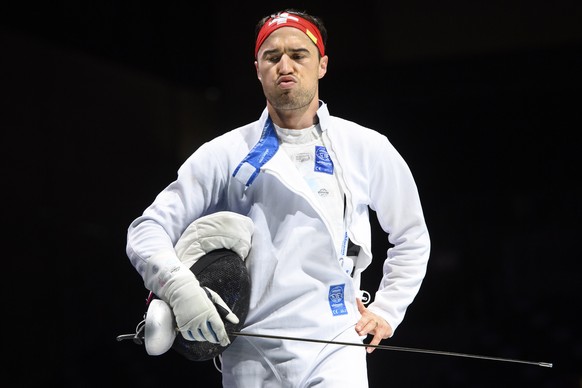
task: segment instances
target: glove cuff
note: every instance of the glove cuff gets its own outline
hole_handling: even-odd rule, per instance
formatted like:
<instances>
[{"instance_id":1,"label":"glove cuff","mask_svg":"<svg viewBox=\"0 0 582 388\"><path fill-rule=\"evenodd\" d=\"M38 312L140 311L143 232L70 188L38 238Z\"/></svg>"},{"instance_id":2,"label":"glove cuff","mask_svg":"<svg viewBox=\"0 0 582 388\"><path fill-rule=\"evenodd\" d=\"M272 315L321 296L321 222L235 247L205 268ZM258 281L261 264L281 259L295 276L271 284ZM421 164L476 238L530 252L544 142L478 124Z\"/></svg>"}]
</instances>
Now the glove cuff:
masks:
<instances>
[{"instance_id":1,"label":"glove cuff","mask_svg":"<svg viewBox=\"0 0 582 388\"><path fill-rule=\"evenodd\" d=\"M156 253L149 258L146 265L146 272L144 278L145 287L161 298L164 299L162 290L170 280L187 272L193 276L191 272L178 258L174 250L172 249L164 249Z\"/></svg>"}]
</instances>

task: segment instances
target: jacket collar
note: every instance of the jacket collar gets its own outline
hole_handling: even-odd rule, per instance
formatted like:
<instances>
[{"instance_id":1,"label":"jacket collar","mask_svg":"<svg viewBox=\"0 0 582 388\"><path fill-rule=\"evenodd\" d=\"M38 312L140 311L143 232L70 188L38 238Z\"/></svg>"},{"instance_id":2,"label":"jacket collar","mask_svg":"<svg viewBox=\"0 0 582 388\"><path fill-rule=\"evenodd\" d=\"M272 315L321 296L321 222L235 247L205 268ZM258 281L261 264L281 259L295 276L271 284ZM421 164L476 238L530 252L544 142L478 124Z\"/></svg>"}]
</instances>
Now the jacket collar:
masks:
<instances>
[{"instance_id":1,"label":"jacket collar","mask_svg":"<svg viewBox=\"0 0 582 388\"><path fill-rule=\"evenodd\" d=\"M324 131L328 128L330 121L330 115L328 110L327 105L323 100L319 100L319 106L318 110L316 114L317 114L322 131ZM258 121L260 128L264 128L268 117L269 117L268 109L265 107Z\"/></svg>"},{"instance_id":2,"label":"jacket collar","mask_svg":"<svg viewBox=\"0 0 582 388\"><path fill-rule=\"evenodd\" d=\"M330 115L327 106L328 105L321 100L319 100L319 108L317 112L317 114L319 121L320 126L322 131L326 131L328 128L330 124Z\"/></svg>"},{"instance_id":3,"label":"jacket collar","mask_svg":"<svg viewBox=\"0 0 582 388\"><path fill-rule=\"evenodd\" d=\"M260 139L236 168L233 173L233 177L243 183L246 187L250 186L258 175L262 166L268 162L273 157L277 151L279 146L277 135L273 124L268 114L267 108L265 107L258 122L262 129L262 133ZM317 113L322 131L326 130L330 120L330 116L326 104L320 100Z\"/></svg>"}]
</instances>

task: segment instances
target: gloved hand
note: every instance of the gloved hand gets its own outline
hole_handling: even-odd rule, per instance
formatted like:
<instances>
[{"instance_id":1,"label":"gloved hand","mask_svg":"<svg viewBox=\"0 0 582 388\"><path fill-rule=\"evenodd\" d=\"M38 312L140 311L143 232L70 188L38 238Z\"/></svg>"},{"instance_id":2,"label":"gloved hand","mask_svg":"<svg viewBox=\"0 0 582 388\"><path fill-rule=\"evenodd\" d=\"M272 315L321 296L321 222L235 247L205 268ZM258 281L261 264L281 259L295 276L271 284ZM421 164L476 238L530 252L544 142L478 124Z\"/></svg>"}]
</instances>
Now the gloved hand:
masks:
<instances>
[{"instance_id":1,"label":"gloved hand","mask_svg":"<svg viewBox=\"0 0 582 388\"><path fill-rule=\"evenodd\" d=\"M226 319L235 324L240 321L217 293L207 288L201 287L194 274L177 258L173 249L156 253L148 261L146 274L144 279L146 287L161 299L169 304L174 314L178 328L184 338L188 340L203 341L218 343L222 346L227 346L230 342L220 315L215 304L223 313Z\"/></svg>"}]
</instances>

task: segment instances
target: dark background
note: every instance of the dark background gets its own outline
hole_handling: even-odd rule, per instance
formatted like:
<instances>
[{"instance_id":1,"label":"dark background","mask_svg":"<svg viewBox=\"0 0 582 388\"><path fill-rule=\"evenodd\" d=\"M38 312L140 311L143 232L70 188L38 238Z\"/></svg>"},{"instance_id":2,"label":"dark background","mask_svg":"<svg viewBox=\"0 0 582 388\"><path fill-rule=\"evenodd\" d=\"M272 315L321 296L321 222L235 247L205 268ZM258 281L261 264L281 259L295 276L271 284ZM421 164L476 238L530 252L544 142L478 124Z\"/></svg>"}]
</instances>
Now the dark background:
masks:
<instances>
[{"instance_id":1,"label":"dark background","mask_svg":"<svg viewBox=\"0 0 582 388\"><path fill-rule=\"evenodd\" d=\"M432 239L432 252L425 283L394 337L383 344L472 354L554 364L553 368L518 363L384 350L378 350L369 357L371 387L582 387L580 243L581 196L579 134L581 128L582 8L581 1L398 1L339 4L328 2L166 2L153 5L137 2L49 2L45 5L5 2L0 17L0 73L5 222L4 323L4 366L19 387L183 386L220 387L220 375L211 362L190 362L173 352L154 358L129 341L117 342L116 335L133 332L144 313L146 290L125 254L126 227L173 178L180 163L202 142L235 127L257 119L265 104L253 65L254 25L262 16L291 5L322 17L328 28L329 71L320 86L320 97L328 103L331 113L386 133L408 162L416 177ZM372 293L377 286L387 245L379 233L374 235L375 261L364 275L364 287Z\"/></svg>"}]
</instances>

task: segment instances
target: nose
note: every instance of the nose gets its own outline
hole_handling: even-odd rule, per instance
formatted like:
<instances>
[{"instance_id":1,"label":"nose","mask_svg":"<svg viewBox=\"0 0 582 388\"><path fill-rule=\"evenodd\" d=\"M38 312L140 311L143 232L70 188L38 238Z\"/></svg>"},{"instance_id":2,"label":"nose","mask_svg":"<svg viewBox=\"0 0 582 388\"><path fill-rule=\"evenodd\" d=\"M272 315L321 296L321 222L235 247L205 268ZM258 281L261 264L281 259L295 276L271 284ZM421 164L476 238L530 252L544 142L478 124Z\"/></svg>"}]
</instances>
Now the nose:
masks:
<instances>
[{"instance_id":1,"label":"nose","mask_svg":"<svg viewBox=\"0 0 582 388\"><path fill-rule=\"evenodd\" d=\"M283 54L279 61L278 66L279 74L288 74L292 72L292 60L287 54Z\"/></svg>"}]
</instances>

